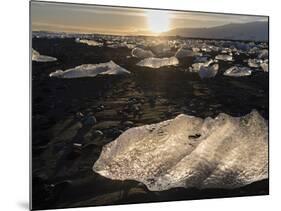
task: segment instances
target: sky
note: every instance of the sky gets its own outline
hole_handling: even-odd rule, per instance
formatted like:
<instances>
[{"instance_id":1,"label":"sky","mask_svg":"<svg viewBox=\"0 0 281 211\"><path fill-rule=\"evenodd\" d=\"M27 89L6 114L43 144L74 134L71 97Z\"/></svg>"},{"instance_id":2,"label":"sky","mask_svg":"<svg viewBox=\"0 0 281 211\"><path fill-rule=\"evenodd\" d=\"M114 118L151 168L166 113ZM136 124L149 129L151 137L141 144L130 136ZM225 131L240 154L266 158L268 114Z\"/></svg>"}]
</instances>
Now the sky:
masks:
<instances>
[{"instance_id":1,"label":"sky","mask_svg":"<svg viewBox=\"0 0 281 211\"><path fill-rule=\"evenodd\" d=\"M126 35L135 34L133 35L140 34L149 35L158 34L176 28L202 28L218 26L233 23L244 23L258 21L268 21L267 17L258 16L232 15L210 13L169 11L165 10L140 9L89 5L67 4L58 3L36 2L31 2L31 23L33 31L39 31L40 30L58 32L91 33L114 34Z\"/></svg>"}]
</instances>

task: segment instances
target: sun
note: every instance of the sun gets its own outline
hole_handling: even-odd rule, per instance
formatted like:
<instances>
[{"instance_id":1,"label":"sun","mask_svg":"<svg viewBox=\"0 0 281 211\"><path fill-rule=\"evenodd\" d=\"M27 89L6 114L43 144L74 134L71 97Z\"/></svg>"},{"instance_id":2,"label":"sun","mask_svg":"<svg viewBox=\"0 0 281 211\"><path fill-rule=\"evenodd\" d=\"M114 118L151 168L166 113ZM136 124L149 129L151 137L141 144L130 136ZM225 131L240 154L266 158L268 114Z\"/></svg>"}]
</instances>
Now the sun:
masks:
<instances>
[{"instance_id":1,"label":"sun","mask_svg":"<svg viewBox=\"0 0 281 211\"><path fill-rule=\"evenodd\" d=\"M168 31L170 28L170 17L169 13L168 13L164 11L147 11L147 15L148 27L150 31L156 34L157 34Z\"/></svg>"}]
</instances>

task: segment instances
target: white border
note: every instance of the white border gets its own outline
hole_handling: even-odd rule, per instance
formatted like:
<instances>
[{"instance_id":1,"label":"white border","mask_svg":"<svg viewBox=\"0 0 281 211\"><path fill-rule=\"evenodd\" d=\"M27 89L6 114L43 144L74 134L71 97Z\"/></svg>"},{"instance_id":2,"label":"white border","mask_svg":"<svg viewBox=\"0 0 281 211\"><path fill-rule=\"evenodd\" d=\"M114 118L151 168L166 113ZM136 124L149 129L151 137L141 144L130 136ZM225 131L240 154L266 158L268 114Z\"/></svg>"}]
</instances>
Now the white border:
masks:
<instances>
[{"instance_id":1,"label":"white border","mask_svg":"<svg viewBox=\"0 0 281 211\"><path fill-rule=\"evenodd\" d=\"M0 117L1 129L1 150L0 154L1 170L1 210L10 210L14 211L28 209L28 188L29 184L28 165L29 159L28 155L29 129L29 67L29 27L29 4L28 0L9 0L1 2L1 58L0 82L1 102L1 113ZM270 196L247 197L190 201L114 206L88 208L68 209L69 211L74 210L107 210L122 209L126 211L131 209L138 210L153 210L157 209L170 210L211 210L209 209L234 211L241 210L270 210L280 206L280 179L281 181L280 155L281 143L279 131L281 106L280 103L280 88L281 70L280 59L281 49L280 42L281 38L280 31L280 7L277 0L236 0L234 1L226 0L127 0L71 0L71 2L111 5L156 8L234 13L245 14L270 15L270 160Z\"/></svg>"}]
</instances>

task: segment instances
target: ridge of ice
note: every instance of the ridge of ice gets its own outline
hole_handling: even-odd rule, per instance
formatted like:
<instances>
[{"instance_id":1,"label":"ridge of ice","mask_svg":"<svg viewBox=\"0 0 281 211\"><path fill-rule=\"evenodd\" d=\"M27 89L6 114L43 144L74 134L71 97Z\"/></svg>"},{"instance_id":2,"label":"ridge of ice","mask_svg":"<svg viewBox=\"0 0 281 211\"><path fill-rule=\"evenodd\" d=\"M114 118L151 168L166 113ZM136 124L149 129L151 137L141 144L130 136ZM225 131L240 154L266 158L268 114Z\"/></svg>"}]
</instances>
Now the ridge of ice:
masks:
<instances>
[{"instance_id":1,"label":"ridge of ice","mask_svg":"<svg viewBox=\"0 0 281 211\"><path fill-rule=\"evenodd\" d=\"M254 182L268 178L268 124L266 120L261 117L256 110L242 117L235 117L222 113L213 119L209 117L204 119L192 116L182 114L173 119L154 124L131 128L124 132L116 139L103 147L102 151L99 158L95 163L92 170L105 177L115 180L135 180L143 183L152 191L160 191L167 190L171 188L180 187L188 188L193 187L200 189L209 188L220 188L229 189L238 188Z\"/></svg>"},{"instance_id":2,"label":"ridge of ice","mask_svg":"<svg viewBox=\"0 0 281 211\"><path fill-rule=\"evenodd\" d=\"M137 63L138 66L140 66L152 68L159 68L165 66L175 66L179 64L179 62L177 58L175 57L163 58L159 58L149 57L151 58L146 58Z\"/></svg>"},{"instance_id":3,"label":"ridge of ice","mask_svg":"<svg viewBox=\"0 0 281 211\"><path fill-rule=\"evenodd\" d=\"M131 73L127 70L121 67L112 61L109 62L97 64L85 64L77 66L73 68L68 69L64 71L60 70L58 70L49 74L50 77L69 78L73 78L90 77L94 77L97 75L101 74L116 75L125 74L129 74Z\"/></svg>"}]
</instances>

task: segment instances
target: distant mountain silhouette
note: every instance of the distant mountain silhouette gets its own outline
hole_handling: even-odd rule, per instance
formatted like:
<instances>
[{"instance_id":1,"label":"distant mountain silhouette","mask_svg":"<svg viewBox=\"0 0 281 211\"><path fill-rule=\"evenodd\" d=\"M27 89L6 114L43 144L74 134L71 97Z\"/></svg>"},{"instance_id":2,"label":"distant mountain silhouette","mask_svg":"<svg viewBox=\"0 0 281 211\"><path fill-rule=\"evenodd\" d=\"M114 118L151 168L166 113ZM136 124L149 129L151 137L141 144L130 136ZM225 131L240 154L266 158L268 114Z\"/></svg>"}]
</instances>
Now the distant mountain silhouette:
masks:
<instances>
[{"instance_id":1,"label":"distant mountain silhouette","mask_svg":"<svg viewBox=\"0 0 281 211\"><path fill-rule=\"evenodd\" d=\"M184 37L204 38L211 39L220 39L243 40L264 41L268 41L268 22L252 22L248 23L242 23L244 24L237 23L233 23L225 25L215 27L205 28L176 28L164 33L161 34L164 36L176 36L176 35Z\"/></svg>"}]
</instances>

